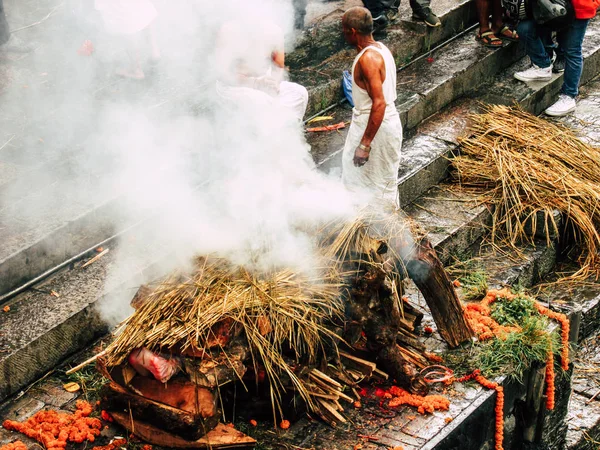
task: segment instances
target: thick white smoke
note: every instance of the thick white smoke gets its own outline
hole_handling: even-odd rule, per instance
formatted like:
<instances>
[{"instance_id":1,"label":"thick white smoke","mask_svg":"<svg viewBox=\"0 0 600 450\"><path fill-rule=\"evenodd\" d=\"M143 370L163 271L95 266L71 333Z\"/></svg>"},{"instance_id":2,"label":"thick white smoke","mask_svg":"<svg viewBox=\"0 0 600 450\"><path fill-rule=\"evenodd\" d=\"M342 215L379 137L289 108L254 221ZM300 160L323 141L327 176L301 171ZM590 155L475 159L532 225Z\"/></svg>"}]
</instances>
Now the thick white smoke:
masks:
<instances>
[{"instance_id":1,"label":"thick white smoke","mask_svg":"<svg viewBox=\"0 0 600 450\"><path fill-rule=\"evenodd\" d=\"M141 270L159 254L170 255L152 274L156 275L189 263L194 255L217 252L237 263L263 270L281 266L310 271L314 265L314 236L308 231L313 225L337 218L352 217L357 194L349 195L338 180L316 171L302 133L301 124L280 107L261 95L231 100L220 95L215 82L223 74L222 55L217 54L217 33L226 20L240 24L236 34L241 51L249 61L264 58L264 48L256 42L264 23L271 22L282 28L287 36L292 36L293 12L291 0L154 1L159 14L153 25L162 60L152 66L146 62L151 55L148 36L142 35L138 39L108 34L94 8L76 9L69 2L52 19L62 21L43 53L37 51L29 56L41 72L54 59L52 79L60 88L56 93L45 91L43 85L33 87L26 93L11 91L3 96L3 111L16 115L26 112L32 122L44 122L50 129L46 144L54 148L53 160L70 160L71 168L63 173L73 182L45 186L46 195L65 199L64 209L82 203L121 198L113 217L104 217L119 227L150 218L120 243L119 257L106 284L107 293L136 274L138 283L149 281ZM146 79L125 81L114 76L114 69L131 63L135 48L139 48ZM122 319L134 288L104 305L107 317ZM90 39L96 51L89 57L76 54L83 39ZM37 205L25 214L44 221Z\"/></svg>"}]
</instances>

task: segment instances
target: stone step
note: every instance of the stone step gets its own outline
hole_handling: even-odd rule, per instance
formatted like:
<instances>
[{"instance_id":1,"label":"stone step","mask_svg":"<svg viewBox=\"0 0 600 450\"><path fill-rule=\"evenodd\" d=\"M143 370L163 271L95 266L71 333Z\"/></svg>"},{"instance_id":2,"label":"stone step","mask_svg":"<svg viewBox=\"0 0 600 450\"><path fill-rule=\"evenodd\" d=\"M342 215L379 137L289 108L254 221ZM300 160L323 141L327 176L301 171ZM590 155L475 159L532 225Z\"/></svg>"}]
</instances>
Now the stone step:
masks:
<instances>
[{"instance_id":1,"label":"stone step","mask_svg":"<svg viewBox=\"0 0 600 450\"><path fill-rule=\"evenodd\" d=\"M590 450L597 449L600 444L600 401L599 397L600 387L597 377L598 370L600 366L600 343L596 334L581 341L573 375L573 391L569 405L569 410L566 422L568 427L566 449L571 450ZM600 292L600 286L596 286L597 291Z\"/></svg>"},{"instance_id":2,"label":"stone step","mask_svg":"<svg viewBox=\"0 0 600 450\"><path fill-rule=\"evenodd\" d=\"M566 447L569 450L598 450L600 443L600 402L596 401L589 402L589 398L574 392L571 397L569 405L569 412L567 418L568 429Z\"/></svg>"},{"instance_id":3,"label":"stone step","mask_svg":"<svg viewBox=\"0 0 600 450\"><path fill-rule=\"evenodd\" d=\"M407 71L399 73L399 94L398 105L404 126L410 128L417 125L413 136L408 135L403 144L399 192L402 205L406 205L447 176L448 161L457 147L458 139L467 129L467 115L478 110L478 102L509 104L517 103L527 111L538 114L554 102L562 80L562 75L555 75L551 81L526 84L514 79L513 74L527 65L529 60L526 56L492 78L493 73L487 72L487 77L481 75L480 70L486 71L496 63L492 62L501 50L514 56L517 46L494 51L475 47L474 39L464 36L442 50L432 63L421 60ZM341 171L341 155L347 130L325 133L308 133L314 159L322 170L335 173ZM589 25L584 45L585 60L582 83L588 82L600 72L600 21L594 19ZM482 56L474 61L451 65L452 67L443 69L445 62L454 60L453 55L459 54L470 45L469 54L481 52ZM351 114L348 108L340 107L335 109L335 119L349 121ZM430 73L439 75L439 84L423 88ZM448 97L448 92L454 92L459 95ZM434 113L428 120L422 120ZM460 96L468 97L456 100ZM504 58L511 58L505 53Z\"/></svg>"},{"instance_id":4,"label":"stone step","mask_svg":"<svg viewBox=\"0 0 600 450\"><path fill-rule=\"evenodd\" d=\"M330 3L338 8L329 8L329 13L321 17L311 19L312 24L299 38L293 52L286 56L286 64L290 67L291 79L303 85L309 90L308 118L342 99L342 71L349 70L356 53L344 41L341 31L341 17L346 9L357 4L363 6L360 2L345 0ZM412 11L408 2L401 2L398 20L381 33L374 36L387 46L393 54L398 68L453 37L476 22L475 3L471 0L437 0L432 8L442 22L442 26L433 29L420 22L412 20Z\"/></svg>"}]
</instances>

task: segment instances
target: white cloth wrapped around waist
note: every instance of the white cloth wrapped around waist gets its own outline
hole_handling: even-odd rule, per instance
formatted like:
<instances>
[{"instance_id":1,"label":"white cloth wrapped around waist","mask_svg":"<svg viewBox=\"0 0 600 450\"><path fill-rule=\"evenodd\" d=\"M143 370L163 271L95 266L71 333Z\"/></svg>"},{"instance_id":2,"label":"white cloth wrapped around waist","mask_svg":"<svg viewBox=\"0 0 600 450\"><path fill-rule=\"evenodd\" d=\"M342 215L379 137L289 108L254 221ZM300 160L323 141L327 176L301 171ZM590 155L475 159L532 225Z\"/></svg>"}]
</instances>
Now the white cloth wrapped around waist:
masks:
<instances>
[{"instance_id":1,"label":"white cloth wrapped around waist","mask_svg":"<svg viewBox=\"0 0 600 450\"><path fill-rule=\"evenodd\" d=\"M400 162L400 154L402 142L402 127L399 114L394 105L392 104L387 107L383 121L371 144L371 150L368 161L361 167L354 166L353 160L355 150L360 143L368 123L369 114L357 110L353 112L352 122L346 138L342 159L342 179L344 184L350 191L361 192L374 199L387 201L399 205L397 182Z\"/></svg>"},{"instance_id":2,"label":"white cloth wrapped around waist","mask_svg":"<svg viewBox=\"0 0 600 450\"><path fill-rule=\"evenodd\" d=\"M352 109L353 119L362 116L369 116L371 112L371 108L359 110L356 107ZM385 113L384 114L384 118L390 116L397 114L398 114L398 112L394 103L391 103L386 105Z\"/></svg>"}]
</instances>

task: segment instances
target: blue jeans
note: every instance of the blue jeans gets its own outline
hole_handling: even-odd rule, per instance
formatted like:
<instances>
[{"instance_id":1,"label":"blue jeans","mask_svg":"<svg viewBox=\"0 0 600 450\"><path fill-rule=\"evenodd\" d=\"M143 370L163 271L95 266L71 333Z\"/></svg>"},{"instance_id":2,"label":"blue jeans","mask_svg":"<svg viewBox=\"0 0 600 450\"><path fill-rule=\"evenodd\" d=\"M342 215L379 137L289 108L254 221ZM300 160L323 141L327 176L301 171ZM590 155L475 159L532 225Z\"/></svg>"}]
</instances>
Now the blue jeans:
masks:
<instances>
[{"instance_id":1,"label":"blue jeans","mask_svg":"<svg viewBox=\"0 0 600 450\"><path fill-rule=\"evenodd\" d=\"M557 31L558 46L565 59L565 69L561 93L574 98L578 93L578 89L583 67L582 45L589 19L575 19L570 25L563 29ZM551 44L551 30L538 24L533 20L523 20L516 26L520 41L524 43L527 53L533 64L541 68L545 68L551 66L551 57L546 48Z\"/></svg>"}]
</instances>

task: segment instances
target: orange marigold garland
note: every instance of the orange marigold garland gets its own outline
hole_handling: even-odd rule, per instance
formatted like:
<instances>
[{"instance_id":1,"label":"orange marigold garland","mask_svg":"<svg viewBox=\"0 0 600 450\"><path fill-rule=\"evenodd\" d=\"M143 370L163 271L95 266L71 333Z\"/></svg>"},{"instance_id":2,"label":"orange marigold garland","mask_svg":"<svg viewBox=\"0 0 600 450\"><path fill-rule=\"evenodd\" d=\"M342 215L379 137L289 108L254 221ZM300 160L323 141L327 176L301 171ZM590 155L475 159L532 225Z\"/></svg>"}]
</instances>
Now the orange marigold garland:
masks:
<instances>
[{"instance_id":1,"label":"orange marigold garland","mask_svg":"<svg viewBox=\"0 0 600 450\"><path fill-rule=\"evenodd\" d=\"M94 450L115 450L121 447L123 447L127 446L127 440L125 439L117 439L105 446L96 446L91 449Z\"/></svg>"},{"instance_id":2,"label":"orange marigold garland","mask_svg":"<svg viewBox=\"0 0 600 450\"><path fill-rule=\"evenodd\" d=\"M489 380L482 376L480 370L475 370L474 372L456 380L462 382L473 380L477 381L481 385L486 388L495 390L497 394L495 409L495 450L503 450L503 433L504 425L503 421L504 397L503 387L497 383Z\"/></svg>"},{"instance_id":3,"label":"orange marigold garland","mask_svg":"<svg viewBox=\"0 0 600 450\"><path fill-rule=\"evenodd\" d=\"M547 398L546 403L546 408L549 410L553 410L555 406L555 386L554 379L555 381L554 364L554 356L551 348L548 354L548 358L546 364L546 394Z\"/></svg>"},{"instance_id":4,"label":"orange marigold garland","mask_svg":"<svg viewBox=\"0 0 600 450\"><path fill-rule=\"evenodd\" d=\"M16 431L38 441L48 450L64 450L68 441L76 443L81 443L85 441L94 442L96 436L98 436L102 427L102 423L97 419L88 417L92 411L92 406L87 402L79 400L76 404L76 410L73 414L61 413L51 410L44 410L39 412L24 422L20 422L9 420L4 421L3 427L10 431Z\"/></svg>"},{"instance_id":5,"label":"orange marigold garland","mask_svg":"<svg viewBox=\"0 0 600 450\"><path fill-rule=\"evenodd\" d=\"M417 407L419 414L432 413L436 410L448 410L450 402L446 397L439 395L431 395L423 396L412 394L405 390L396 386L392 386L388 392L394 397L389 401L388 406L391 407L395 407L403 405L407 405Z\"/></svg>"},{"instance_id":6,"label":"orange marigold garland","mask_svg":"<svg viewBox=\"0 0 600 450\"><path fill-rule=\"evenodd\" d=\"M561 353L561 366L564 371L568 370L569 366L569 342L570 324L566 315L561 313L555 312L537 302L534 302L539 313L551 319L558 321L561 325L561 340L562 344Z\"/></svg>"},{"instance_id":7,"label":"orange marigold garland","mask_svg":"<svg viewBox=\"0 0 600 450\"><path fill-rule=\"evenodd\" d=\"M477 335L480 341L488 340L495 337L502 338L511 332L518 331L519 327L506 326L502 326L490 317L491 313L490 305L495 302L498 298L512 298L515 296L507 289L501 290L490 290L482 300L478 303L473 303L469 304L464 308L466 317L470 325Z\"/></svg>"},{"instance_id":8,"label":"orange marigold garland","mask_svg":"<svg viewBox=\"0 0 600 450\"><path fill-rule=\"evenodd\" d=\"M25 444L21 441L18 440L14 442L7 444L3 446L0 446L0 450L27 450L27 448Z\"/></svg>"}]
</instances>

